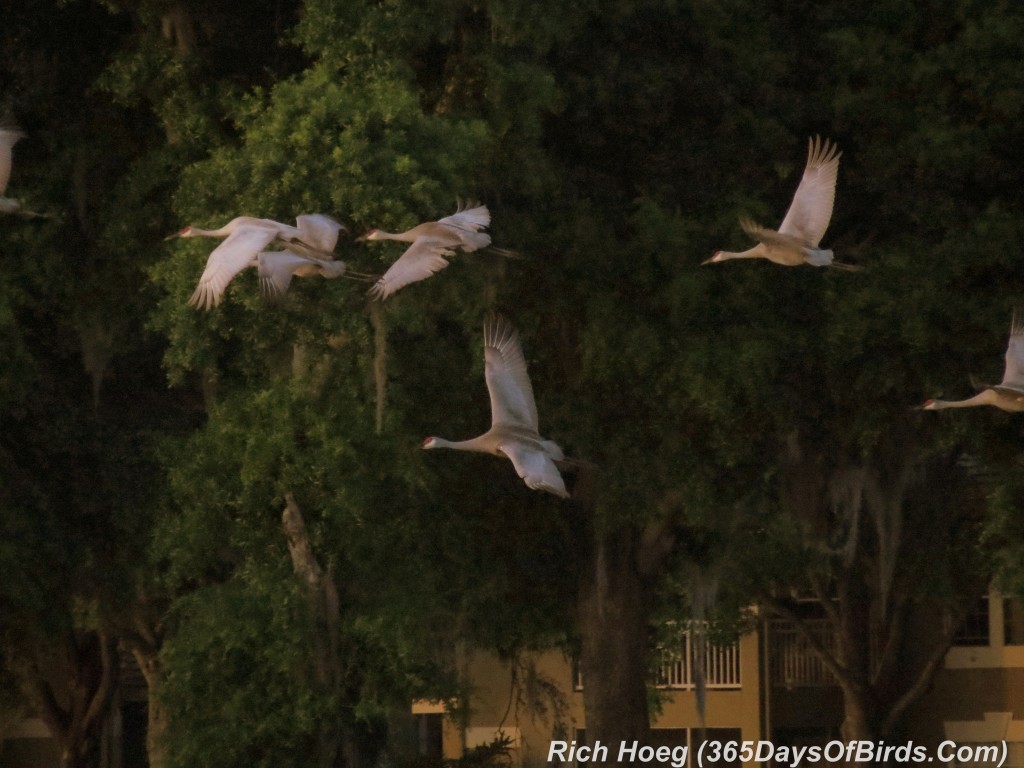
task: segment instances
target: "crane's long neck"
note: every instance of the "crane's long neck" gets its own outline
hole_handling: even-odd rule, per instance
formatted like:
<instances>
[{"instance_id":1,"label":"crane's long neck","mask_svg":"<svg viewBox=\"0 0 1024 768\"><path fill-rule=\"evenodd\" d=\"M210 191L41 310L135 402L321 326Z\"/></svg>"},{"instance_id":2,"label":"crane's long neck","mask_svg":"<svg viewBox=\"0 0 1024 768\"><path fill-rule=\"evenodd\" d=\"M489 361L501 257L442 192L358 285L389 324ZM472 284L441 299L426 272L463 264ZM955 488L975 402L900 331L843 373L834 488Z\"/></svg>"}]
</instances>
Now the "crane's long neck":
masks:
<instances>
[{"instance_id":1,"label":"crane's long neck","mask_svg":"<svg viewBox=\"0 0 1024 768\"><path fill-rule=\"evenodd\" d=\"M372 239L375 240L392 240L411 243L416 240L416 235L411 230L406 232L398 233L393 233L380 230L377 230Z\"/></svg>"},{"instance_id":2,"label":"crane's long neck","mask_svg":"<svg viewBox=\"0 0 1024 768\"><path fill-rule=\"evenodd\" d=\"M434 437L431 444L423 446L426 448L445 448L464 451L492 453L491 447L485 440L483 435L469 440L457 441L452 441L438 437Z\"/></svg>"},{"instance_id":3,"label":"crane's long neck","mask_svg":"<svg viewBox=\"0 0 1024 768\"><path fill-rule=\"evenodd\" d=\"M989 388L971 397L963 400L952 401L932 399L925 408L929 410L940 410L954 408L964 408L985 405L997 405L999 400L998 394Z\"/></svg>"},{"instance_id":4,"label":"crane's long neck","mask_svg":"<svg viewBox=\"0 0 1024 768\"><path fill-rule=\"evenodd\" d=\"M751 248L742 252L718 251L714 258L714 262L736 259L763 258L765 254L763 245L759 244Z\"/></svg>"},{"instance_id":5,"label":"crane's long neck","mask_svg":"<svg viewBox=\"0 0 1024 768\"><path fill-rule=\"evenodd\" d=\"M182 237L223 237L231 233L232 229L227 226L216 229L210 230L192 226L188 228L188 232L183 234Z\"/></svg>"}]
</instances>

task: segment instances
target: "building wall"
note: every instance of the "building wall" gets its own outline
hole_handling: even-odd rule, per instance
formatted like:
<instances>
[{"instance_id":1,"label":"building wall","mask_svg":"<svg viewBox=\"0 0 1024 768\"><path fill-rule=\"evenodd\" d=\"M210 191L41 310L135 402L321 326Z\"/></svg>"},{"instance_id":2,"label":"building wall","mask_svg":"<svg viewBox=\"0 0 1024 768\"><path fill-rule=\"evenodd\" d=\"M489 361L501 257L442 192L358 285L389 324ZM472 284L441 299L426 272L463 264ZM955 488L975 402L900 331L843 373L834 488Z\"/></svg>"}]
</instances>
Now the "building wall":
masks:
<instances>
[{"instance_id":1,"label":"building wall","mask_svg":"<svg viewBox=\"0 0 1024 768\"><path fill-rule=\"evenodd\" d=\"M754 740L762 738L761 697L760 691L762 678L758 634L750 633L740 638L740 687L733 689L709 689L706 693L704 727L739 729L743 740ZM699 729L703 726L697 710L696 691L691 690L658 690L662 701L661 712L652 718L652 728L680 728Z\"/></svg>"},{"instance_id":2,"label":"building wall","mask_svg":"<svg viewBox=\"0 0 1024 768\"><path fill-rule=\"evenodd\" d=\"M56 741L51 738L43 722L37 718L26 718L4 729L0 739L0 768L58 768L60 755Z\"/></svg>"},{"instance_id":3,"label":"building wall","mask_svg":"<svg viewBox=\"0 0 1024 768\"><path fill-rule=\"evenodd\" d=\"M961 638L962 644L955 644L948 653L929 690L908 714L906 732L917 741L932 748L945 739L971 744L983 744L1007 741L1010 749L1007 766L1024 766L1024 634L1019 626L1020 604L1007 604L997 590L992 590L984 603L985 620L980 628L975 625L969 638Z\"/></svg>"},{"instance_id":4,"label":"building wall","mask_svg":"<svg viewBox=\"0 0 1024 768\"><path fill-rule=\"evenodd\" d=\"M444 756L459 757L464 749L487 743L501 732L512 740L514 764L522 766L546 765L551 740L572 741L586 725L583 709L583 692L576 685L572 660L562 653L554 651L527 655L513 660L501 659L491 653L471 652L465 659L464 675L471 681L471 692L460 723L457 717L447 718L444 734ZM652 737L652 743L694 743L702 726L732 738L755 740L763 738L760 709L760 670L757 634L750 634L740 640L740 687L726 690L707 689L704 724L697 711L696 692L692 690L658 689L657 704L652 715L652 727L661 732ZM413 713L425 713L437 705L419 701L413 708Z\"/></svg>"}]
</instances>

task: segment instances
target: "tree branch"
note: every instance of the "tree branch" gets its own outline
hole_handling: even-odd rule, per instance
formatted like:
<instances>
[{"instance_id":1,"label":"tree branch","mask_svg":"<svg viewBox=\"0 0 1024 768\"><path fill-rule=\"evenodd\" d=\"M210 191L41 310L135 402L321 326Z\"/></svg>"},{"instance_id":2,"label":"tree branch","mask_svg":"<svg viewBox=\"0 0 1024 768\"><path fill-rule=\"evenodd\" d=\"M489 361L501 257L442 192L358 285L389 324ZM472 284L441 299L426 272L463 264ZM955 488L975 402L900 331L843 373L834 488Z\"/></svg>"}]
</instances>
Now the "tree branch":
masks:
<instances>
[{"instance_id":1,"label":"tree branch","mask_svg":"<svg viewBox=\"0 0 1024 768\"><path fill-rule=\"evenodd\" d=\"M813 572L808 574L808 578L812 591L826 613L829 619L834 625L838 625L840 620L836 607L822 581L819 574Z\"/></svg>"},{"instance_id":2,"label":"tree branch","mask_svg":"<svg viewBox=\"0 0 1024 768\"><path fill-rule=\"evenodd\" d=\"M640 533L637 545L636 563L639 574L646 579L656 574L665 559L673 550L676 539L672 529L682 517L683 508L681 500L670 492L660 505L662 513L648 522Z\"/></svg>"},{"instance_id":3,"label":"tree branch","mask_svg":"<svg viewBox=\"0 0 1024 768\"><path fill-rule=\"evenodd\" d=\"M101 661L100 680L90 700L89 705L82 719L82 731L86 733L93 722L105 715L117 678L117 656L113 641L104 631L98 632L100 657Z\"/></svg>"},{"instance_id":4,"label":"tree branch","mask_svg":"<svg viewBox=\"0 0 1024 768\"><path fill-rule=\"evenodd\" d=\"M43 677L36 665L32 664L23 681L29 701L38 716L46 725L48 729L61 746L62 751L67 748L68 736L68 719L67 714L59 704L49 684L45 682Z\"/></svg>"},{"instance_id":5,"label":"tree branch","mask_svg":"<svg viewBox=\"0 0 1024 768\"><path fill-rule=\"evenodd\" d=\"M854 682L846 667L842 665L832 652L812 633L803 618L782 601L771 596L762 601L768 609L792 623L840 684L846 686L853 686Z\"/></svg>"},{"instance_id":6,"label":"tree branch","mask_svg":"<svg viewBox=\"0 0 1024 768\"><path fill-rule=\"evenodd\" d=\"M307 653L316 690L324 694L336 693L344 677L339 651L340 603L337 588L329 568L326 572L315 557L301 511L291 493L286 493L282 522L296 576L304 584L311 611L317 624ZM317 764L321 766L334 765L341 738L340 733L335 726L326 724L318 729L317 739L319 756Z\"/></svg>"},{"instance_id":7,"label":"tree branch","mask_svg":"<svg viewBox=\"0 0 1024 768\"><path fill-rule=\"evenodd\" d=\"M943 661L951 645L959 625L957 621L950 621L939 642L926 662L914 683L904 693L890 708L882 724L879 735L884 737L890 734L904 713L927 689L938 667Z\"/></svg>"},{"instance_id":8,"label":"tree branch","mask_svg":"<svg viewBox=\"0 0 1024 768\"><path fill-rule=\"evenodd\" d=\"M282 517L283 526L288 544L294 571L305 583L311 589L315 591L319 590L323 577L323 570L313 554L301 512L291 493L287 493L285 497L286 505Z\"/></svg>"},{"instance_id":9,"label":"tree branch","mask_svg":"<svg viewBox=\"0 0 1024 768\"><path fill-rule=\"evenodd\" d=\"M890 612L888 616L884 617L887 630L885 641L879 656L878 662L872 676L872 685L877 686L886 679L889 674L897 669L899 658L899 653L904 635L904 627L907 599L905 594L899 593L893 600L890 606Z\"/></svg>"}]
</instances>

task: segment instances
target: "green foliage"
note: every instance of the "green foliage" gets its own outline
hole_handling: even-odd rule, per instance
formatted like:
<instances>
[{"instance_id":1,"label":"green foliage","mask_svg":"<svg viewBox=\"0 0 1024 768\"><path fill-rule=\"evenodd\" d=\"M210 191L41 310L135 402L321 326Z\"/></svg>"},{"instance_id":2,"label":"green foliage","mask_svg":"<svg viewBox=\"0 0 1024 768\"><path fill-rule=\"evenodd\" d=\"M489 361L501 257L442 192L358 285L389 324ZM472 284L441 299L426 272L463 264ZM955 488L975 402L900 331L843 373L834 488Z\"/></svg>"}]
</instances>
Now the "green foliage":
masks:
<instances>
[{"instance_id":1,"label":"green foliage","mask_svg":"<svg viewBox=\"0 0 1024 768\"><path fill-rule=\"evenodd\" d=\"M826 509L813 521L792 513L783 498L796 456L831 482L859 466L885 473L908 444L920 470L903 512L918 548L901 560L915 590L954 599L960 576L992 555L1006 585L1019 583L1019 422L1001 412L919 413L911 408L929 395L967 395L973 378L998 380L1012 308L1020 303L1022 11L1010 3L781 3L650 0L605 3L256 1L243 14L229 1L15 2L0 33L1 105L30 132L18 146L11 191L54 219L0 221L0 432L4 663L53 626L127 624L143 583L176 631L163 659L177 764L299 763L313 753L328 721L367 723L409 696L457 693L444 647L453 633L504 651L566 640L588 528L634 531L671 516L676 545L657 587L655 618L683 619L693 601L693 573L719 578L722 613L766 589L826 568L840 521ZM336 253L359 271L382 272L402 251L398 244L357 244L352 238L370 225L396 230L452 213L457 196L489 204L495 244L520 251L522 259L460 253L443 273L403 290L373 316L360 283L298 279L281 305L263 305L251 269L237 276L217 309L198 313L186 304L215 240L161 240L186 223L214 228L241 214L291 221L300 213L325 212L348 227ZM504 311L521 332L545 434L596 465L593 521L572 506L526 489L505 460L489 456L420 454L414 447L426 433L468 438L488 426L480 326L490 310ZM698 268L716 247L741 248L740 212L777 225L799 180L808 135L834 137L843 151L835 213L823 245L865 269L852 273L737 263ZM305 513L315 553L340 589L344 683L325 693L305 679L315 625L291 572L279 516L288 493ZM387 336L383 430L375 431L377 327ZM984 487L991 515L981 535L976 490Z\"/></svg>"},{"instance_id":2,"label":"green foliage","mask_svg":"<svg viewBox=\"0 0 1024 768\"><path fill-rule=\"evenodd\" d=\"M171 341L168 361L176 376L212 371L240 399L224 406L244 413L273 386L275 350L299 342L331 356L364 422L336 426L374 462L364 477L352 471L338 487L308 475L267 483L297 414L246 416L235 439L247 444L256 420L276 426L229 484L216 488L225 504L251 508L292 488L317 488L309 502L330 519L371 515L372 485L411 489L401 508L406 532L400 540L347 535L334 553L357 547L359 561L374 561L383 545L417 553L407 561L453 579L441 593L467 617L522 612L542 634L554 628L531 605L557 605L559 590L508 606L512 584L546 578L570 595L569 579L520 556L521 573L494 573L488 516L519 521L511 541L520 545L552 502L523 495L505 467L477 456L407 462L399 447L442 425L454 436L475 434L486 426L478 329L487 294L520 326L545 432L598 465L597 519L602 526L640 526L676 506L679 549L663 595L669 608L685 598L686 568L734 560L736 541L754 542L724 578L738 587L722 603L734 606L769 583L785 584L825 562L809 545L809 522L786 515L778 495L792 441L815 456L824 475L875 462L912 434L929 472L948 472L947 456L981 449L1000 414L964 414L972 429L910 410L925 395L964 386L981 365L996 377L1013 291L1019 206L1000 174L1013 167L1013 116L999 79L962 62L998 45L990 10L963 7L961 19L932 19L901 3L873 15L835 3L799 10L746 3L628 3L547 13L528 40L515 27L528 9L512 5L308 3L294 38L317 62L300 75L247 99L239 113L243 142L220 149L186 172L176 203L184 219L221 223L239 212L288 218L301 210L323 209L350 224L401 228L446 211L452 196L476 189L492 207L495 234L527 257L504 265L462 256L444 274L407 290L384 308L390 351L385 435L370 436L368 366L373 353L360 295L343 285L295 296L316 299L319 313L259 308L244 276L215 315L197 317L182 305L211 244L180 246L153 274L169 293L155 320ZM866 268L857 274L742 264L696 268L716 246L739 246L738 212L777 223L800 176L806 135L835 137L844 151L836 213L825 243ZM409 604L400 587L358 623L379 638L394 632ZM964 92L949 84L953 71L994 107L978 115L955 105ZM375 252L345 242L338 253L363 270L384 266ZM554 513L562 522L541 529L579 554L571 515ZM907 506L908 522L932 507L924 484ZM339 327L347 344L329 351L318 340ZM939 567L924 581L938 591L954 571ZM493 469L494 491L475 482L477 467ZM381 465L404 465L401 477L382 482ZM443 534L432 560L417 545ZM957 528L968 542L978 529L969 520Z\"/></svg>"},{"instance_id":3,"label":"green foliage","mask_svg":"<svg viewBox=\"0 0 1024 768\"><path fill-rule=\"evenodd\" d=\"M331 697L317 698L307 682L310 674L306 651L312 640L302 597L286 570L268 570L265 566L245 570L236 580L203 590L179 602L174 615L189 631L177 633L162 655L168 671L158 692L163 704L173 713L176 727L167 732L171 765L192 766L222 765L293 766L309 765L321 722L342 716Z\"/></svg>"}]
</instances>

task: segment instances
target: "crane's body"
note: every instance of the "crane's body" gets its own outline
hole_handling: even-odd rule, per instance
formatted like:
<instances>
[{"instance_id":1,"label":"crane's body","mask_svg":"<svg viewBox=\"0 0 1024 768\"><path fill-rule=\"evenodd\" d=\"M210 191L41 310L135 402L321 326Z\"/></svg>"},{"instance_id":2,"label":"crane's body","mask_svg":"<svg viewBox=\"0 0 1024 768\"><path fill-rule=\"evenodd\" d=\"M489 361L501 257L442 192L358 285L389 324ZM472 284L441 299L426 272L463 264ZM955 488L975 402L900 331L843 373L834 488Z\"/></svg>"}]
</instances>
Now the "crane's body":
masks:
<instances>
[{"instance_id":1,"label":"crane's body","mask_svg":"<svg viewBox=\"0 0 1024 768\"><path fill-rule=\"evenodd\" d=\"M293 277L306 277L319 276L329 280L345 275L347 268L345 262L338 260L325 261L310 258L285 250L287 251L263 252L259 253L256 260L261 287L266 298L273 300L281 299L287 292Z\"/></svg>"}]
</instances>

